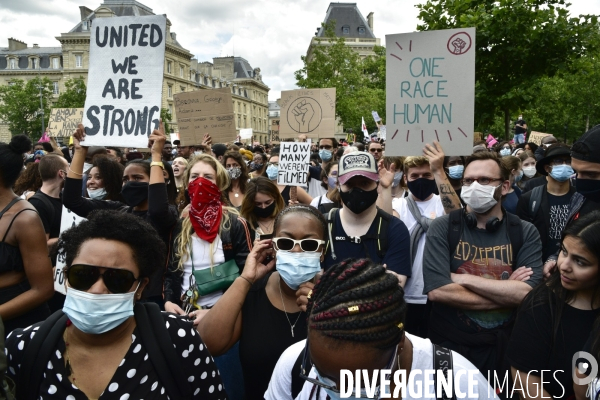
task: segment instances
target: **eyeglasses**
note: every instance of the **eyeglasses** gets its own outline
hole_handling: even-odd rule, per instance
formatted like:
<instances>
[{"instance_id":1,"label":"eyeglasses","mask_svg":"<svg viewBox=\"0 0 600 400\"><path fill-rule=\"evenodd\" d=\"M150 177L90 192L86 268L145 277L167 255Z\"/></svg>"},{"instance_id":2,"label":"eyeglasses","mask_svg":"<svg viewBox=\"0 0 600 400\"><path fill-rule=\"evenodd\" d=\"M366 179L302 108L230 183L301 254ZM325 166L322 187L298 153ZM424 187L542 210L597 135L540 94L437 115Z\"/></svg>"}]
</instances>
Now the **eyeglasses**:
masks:
<instances>
[{"instance_id":1,"label":"eyeglasses","mask_svg":"<svg viewBox=\"0 0 600 400\"><path fill-rule=\"evenodd\" d=\"M91 265L79 264L75 264L65 269L65 274L70 286L77 290L86 291L94 285L101 276L107 289L114 294L128 293L134 282L138 280L131 271L123 269L107 268L104 273L100 273L100 267Z\"/></svg>"},{"instance_id":2,"label":"eyeglasses","mask_svg":"<svg viewBox=\"0 0 600 400\"><path fill-rule=\"evenodd\" d=\"M482 177L478 178L465 178L461 180L463 186L469 186L475 181L482 185L488 185L492 182L497 181L504 181L504 179L500 178L495 178Z\"/></svg>"},{"instance_id":3,"label":"eyeglasses","mask_svg":"<svg viewBox=\"0 0 600 400\"><path fill-rule=\"evenodd\" d=\"M369 152L381 152L384 150L380 148L379 149L375 148L374 148L373 149L369 149Z\"/></svg>"},{"instance_id":4,"label":"eyeglasses","mask_svg":"<svg viewBox=\"0 0 600 400\"><path fill-rule=\"evenodd\" d=\"M321 244L325 244L325 240L311 239L305 239L297 240L281 237L271 239L273 240L274 246L276 250L287 251L292 251L296 244L300 244L299 245L302 251L307 252L316 252Z\"/></svg>"},{"instance_id":5,"label":"eyeglasses","mask_svg":"<svg viewBox=\"0 0 600 400\"><path fill-rule=\"evenodd\" d=\"M569 165L571 165L571 158L554 158L556 159L552 159L549 164L552 166Z\"/></svg>"}]
</instances>

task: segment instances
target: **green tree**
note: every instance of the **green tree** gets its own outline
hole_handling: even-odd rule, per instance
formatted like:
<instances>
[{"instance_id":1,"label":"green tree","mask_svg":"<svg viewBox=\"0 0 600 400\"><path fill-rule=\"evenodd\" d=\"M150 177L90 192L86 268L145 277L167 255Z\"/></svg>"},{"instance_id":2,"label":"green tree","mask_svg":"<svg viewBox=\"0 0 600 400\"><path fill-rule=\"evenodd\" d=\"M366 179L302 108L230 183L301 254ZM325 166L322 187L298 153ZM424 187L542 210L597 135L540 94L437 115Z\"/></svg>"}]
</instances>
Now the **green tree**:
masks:
<instances>
[{"instance_id":1,"label":"green tree","mask_svg":"<svg viewBox=\"0 0 600 400\"><path fill-rule=\"evenodd\" d=\"M172 116L169 110L165 108L161 108L160 117L164 125L165 131L167 134L170 133L170 123L172 120Z\"/></svg>"},{"instance_id":2,"label":"green tree","mask_svg":"<svg viewBox=\"0 0 600 400\"><path fill-rule=\"evenodd\" d=\"M42 132L42 110L46 125L50 114L50 99L52 95L52 82L47 78L35 78L26 82L22 80L16 79L12 80L8 85L0 86L0 119L8 123L11 134L26 134L35 140L40 139ZM40 93L42 98L42 107L40 107Z\"/></svg>"},{"instance_id":3,"label":"green tree","mask_svg":"<svg viewBox=\"0 0 600 400\"><path fill-rule=\"evenodd\" d=\"M53 104L53 108L83 108L85 104L86 94L86 85L84 79L81 77L67 80L65 83L66 90L60 94L58 100Z\"/></svg>"},{"instance_id":4,"label":"green tree","mask_svg":"<svg viewBox=\"0 0 600 400\"><path fill-rule=\"evenodd\" d=\"M303 68L295 72L297 86L304 88L336 88L336 114L345 129L351 128L359 138L362 134L361 129L361 118L364 117L369 131L376 131L376 126L371 116L371 110L377 110L381 117L385 119L385 48L379 46L375 48L375 56L362 59L358 54L346 45L344 38L334 36L333 24L323 25L325 32L324 39L318 39L310 60L305 56L300 57L304 64Z\"/></svg>"},{"instance_id":5,"label":"green tree","mask_svg":"<svg viewBox=\"0 0 600 400\"><path fill-rule=\"evenodd\" d=\"M475 120L476 130L483 129L492 123L498 112L504 117L504 134L509 137L511 113L524 108L534 100L530 86L543 77L555 75L558 71L567 69L571 63L591 49L590 39L597 31L597 17L589 15L571 19L567 8L569 4L562 0L427 0L424 4L416 5L420 9L418 30L435 30L466 27L476 27L476 110Z\"/></svg>"}]
</instances>

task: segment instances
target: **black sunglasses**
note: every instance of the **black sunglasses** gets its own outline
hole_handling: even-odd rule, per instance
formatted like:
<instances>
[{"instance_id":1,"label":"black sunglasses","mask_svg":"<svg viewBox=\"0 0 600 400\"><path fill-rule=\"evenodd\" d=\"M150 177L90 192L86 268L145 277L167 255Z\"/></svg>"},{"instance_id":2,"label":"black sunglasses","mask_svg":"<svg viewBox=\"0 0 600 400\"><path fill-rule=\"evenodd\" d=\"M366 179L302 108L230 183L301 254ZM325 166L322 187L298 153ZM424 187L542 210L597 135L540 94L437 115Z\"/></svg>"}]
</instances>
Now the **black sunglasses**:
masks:
<instances>
[{"instance_id":1,"label":"black sunglasses","mask_svg":"<svg viewBox=\"0 0 600 400\"><path fill-rule=\"evenodd\" d=\"M108 268L82 264L75 264L65 269L65 274L70 286L77 290L86 291L96 283L101 276L108 291L114 294L120 294L127 293L130 289L134 282L138 280L131 271L123 269ZM105 272L100 274L100 268L106 268Z\"/></svg>"}]
</instances>

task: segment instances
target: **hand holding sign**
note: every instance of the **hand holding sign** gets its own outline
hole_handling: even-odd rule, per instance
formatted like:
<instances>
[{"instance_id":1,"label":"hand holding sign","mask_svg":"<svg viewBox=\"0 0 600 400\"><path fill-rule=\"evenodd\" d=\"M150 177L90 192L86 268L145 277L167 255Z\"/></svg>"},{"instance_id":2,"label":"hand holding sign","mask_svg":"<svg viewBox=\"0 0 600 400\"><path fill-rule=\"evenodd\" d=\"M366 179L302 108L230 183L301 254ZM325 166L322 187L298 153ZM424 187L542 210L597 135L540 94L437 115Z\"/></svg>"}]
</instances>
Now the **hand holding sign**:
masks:
<instances>
[{"instance_id":1,"label":"hand holding sign","mask_svg":"<svg viewBox=\"0 0 600 400\"><path fill-rule=\"evenodd\" d=\"M426 144L423 150L423 155L428 158L430 165L431 170L434 174L439 171L443 169L443 164L445 155L440 142L435 141L431 144Z\"/></svg>"},{"instance_id":2,"label":"hand holding sign","mask_svg":"<svg viewBox=\"0 0 600 400\"><path fill-rule=\"evenodd\" d=\"M202 145L204 146L208 146L210 147L212 143L212 138L209 133L205 133L203 138Z\"/></svg>"},{"instance_id":3,"label":"hand holding sign","mask_svg":"<svg viewBox=\"0 0 600 400\"><path fill-rule=\"evenodd\" d=\"M299 124L298 132L306 133L310 132L310 123L315 113L313 106L305 100L301 100L292 110L293 115L294 114L296 122Z\"/></svg>"},{"instance_id":4,"label":"hand holding sign","mask_svg":"<svg viewBox=\"0 0 600 400\"><path fill-rule=\"evenodd\" d=\"M81 144L85 139L86 134L85 133L85 129L83 125L84 124L79 124L77 130L72 134L73 140L74 150L79 150L83 147L88 147Z\"/></svg>"},{"instance_id":5,"label":"hand holding sign","mask_svg":"<svg viewBox=\"0 0 600 400\"><path fill-rule=\"evenodd\" d=\"M155 129L149 137L148 146L153 154L158 155L162 157L162 153L166 140L166 136L165 132L164 125L161 118L159 125L159 129Z\"/></svg>"}]
</instances>

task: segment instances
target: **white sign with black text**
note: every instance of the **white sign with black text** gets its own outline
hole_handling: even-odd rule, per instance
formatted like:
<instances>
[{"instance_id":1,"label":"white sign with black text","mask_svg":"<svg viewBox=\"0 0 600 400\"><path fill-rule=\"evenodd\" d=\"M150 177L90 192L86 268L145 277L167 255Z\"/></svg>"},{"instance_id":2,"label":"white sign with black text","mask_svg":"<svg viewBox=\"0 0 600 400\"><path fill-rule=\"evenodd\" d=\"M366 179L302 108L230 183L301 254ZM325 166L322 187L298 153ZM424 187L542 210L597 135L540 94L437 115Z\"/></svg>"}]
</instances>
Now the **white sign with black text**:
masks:
<instances>
[{"instance_id":1,"label":"white sign with black text","mask_svg":"<svg viewBox=\"0 0 600 400\"><path fill-rule=\"evenodd\" d=\"M311 142L281 142L280 147L280 151L278 175L277 184L288 186L306 186L308 176L310 161L310 154Z\"/></svg>"},{"instance_id":2,"label":"white sign with black text","mask_svg":"<svg viewBox=\"0 0 600 400\"><path fill-rule=\"evenodd\" d=\"M65 285L65 278L63 273L63 269L66 265L64 257L59 254L54 272L54 290L60 293L66 294ZM80 223L86 219L79 216L65 207L63 206L61 217L60 231L61 235L64 231L76 226Z\"/></svg>"}]
</instances>

